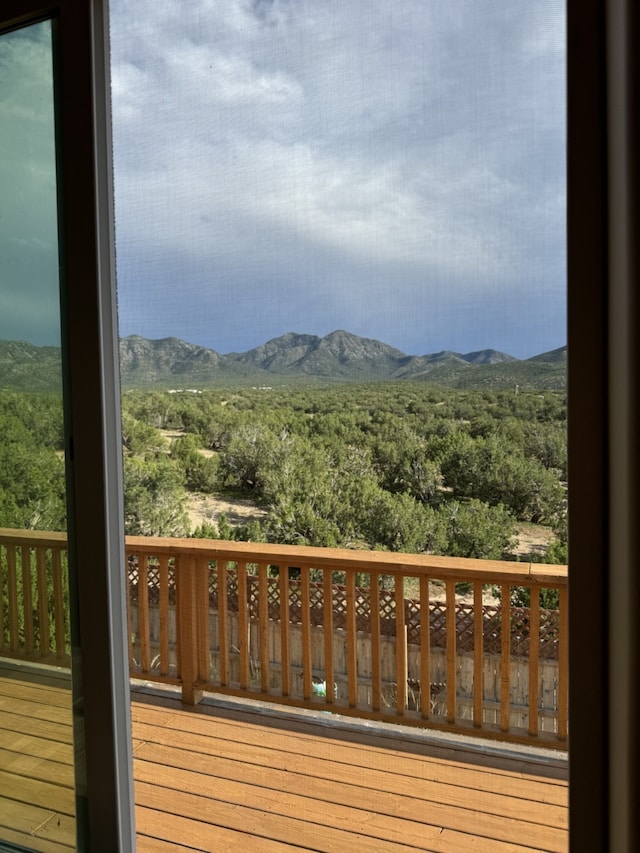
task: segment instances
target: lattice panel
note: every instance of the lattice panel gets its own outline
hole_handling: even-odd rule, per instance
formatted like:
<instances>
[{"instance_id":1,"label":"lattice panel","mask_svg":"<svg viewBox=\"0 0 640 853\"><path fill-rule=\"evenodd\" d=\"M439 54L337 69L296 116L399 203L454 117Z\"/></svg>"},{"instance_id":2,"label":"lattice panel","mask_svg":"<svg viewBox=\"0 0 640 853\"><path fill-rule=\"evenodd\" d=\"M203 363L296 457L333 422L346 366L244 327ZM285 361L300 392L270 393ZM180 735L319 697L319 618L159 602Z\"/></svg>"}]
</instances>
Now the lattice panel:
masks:
<instances>
[{"instance_id":1,"label":"lattice panel","mask_svg":"<svg viewBox=\"0 0 640 853\"><path fill-rule=\"evenodd\" d=\"M558 658L559 611L540 609L540 660L553 660ZM530 640L530 609L511 607L511 655L518 657L528 657ZM472 604L458 603L456 607L456 644L459 652L470 653L474 648L474 608ZM499 655L501 650L501 612L499 606L483 606L483 637L484 653ZM394 638L396 632L396 599L393 591L379 589L378 594L378 607L381 635ZM447 611L445 602L431 602L429 608L430 642L433 648L446 648ZM358 588L355 595L356 625L357 631L371 633L371 590ZM405 599L405 620L409 644L420 645L421 627L420 600ZM309 614L311 626L323 627L324 622L324 592L322 582L310 582ZM333 595L333 630L345 629L347 622L347 591L344 585L334 583L332 587ZM298 579L289 579L289 621L294 625L302 622L302 586ZM267 590L269 619L277 621L281 618L279 578L270 576L267 580ZM160 571L157 560L149 559L147 565L149 605L159 604ZM250 618L257 621L259 614L259 578L255 575L247 574L247 604ZM238 590L237 569L231 565L227 570L227 608L230 613L238 613ZM130 558L127 563L130 597L131 603L138 604L139 571L137 558ZM218 572L212 562L208 581L210 608L218 610ZM176 602L175 567L169 566L169 599L171 606Z\"/></svg>"},{"instance_id":2,"label":"lattice panel","mask_svg":"<svg viewBox=\"0 0 640 853\"><path fill-rule=\"evenodd\" d=\"M147 562L147 592L149 605L159 605L160 595L160 568L157 559L144 557ZM133 604L138 604L139 570L139 558L135 556L127 559L127 571L130 601ZM176 589L175 568L173 564L169 562L168 571L168 583L169 605L173 607L176 603Z\"/></svg>"},{"instance_id":3,"label":"lattice panel","mask_svg":"<svg viewBox=\"0 0 640 853\"><path fill-rule=\"evenodd\" d=\"M138 570L137 561L129 560L127 564L128 583L129 591L129 599L131 603L137 605L138 601L138 581L139 577Z\"/></svg>"}]
</instances>

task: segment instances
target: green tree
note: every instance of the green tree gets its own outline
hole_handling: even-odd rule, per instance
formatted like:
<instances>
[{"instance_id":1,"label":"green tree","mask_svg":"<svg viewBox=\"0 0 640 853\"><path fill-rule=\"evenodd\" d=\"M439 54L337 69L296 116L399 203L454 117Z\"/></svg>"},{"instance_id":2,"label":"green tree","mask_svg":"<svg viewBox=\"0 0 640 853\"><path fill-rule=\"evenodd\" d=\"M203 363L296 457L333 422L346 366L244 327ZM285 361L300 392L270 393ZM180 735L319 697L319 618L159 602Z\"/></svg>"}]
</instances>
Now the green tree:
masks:
<instances>
[{"instance_id":1,"label":"green tree","mask_svg":"<svg viewBox=\"0 0 640 853\"><path fill-rule=\"evenodd\" d=\"M170 455L172 459L176 460L183 473L185 485L189 490L198 492L209 493L213 492L219 487L218 476L218 461L216 457L204 457L198 438L194 435L185 435L173 442Z\"/></svg>"},{"instance_id":2,"label":"green tree","mask_svg":"<svg viewBox=\"0 0 640 853\"><path fill-rule=\"evenodd\" d=\"M443 526L443 536L446 543L442 553L446 555L470 558L499 560L505 558L514 547L515 520L503 506L491 506L475 499L465 502L451 501L441 506L438 510Z\"/></svg>"},{"instance_id":3,"label":"green tree","mask_svg":"<svg viewBox=\"0 0 640 853\"><path fill-rule=\"evenodd\" d=\"M139 457L129 457L124 459L124 489L125 533L134 535L179 537L187 535L189 528L189 522L186 510L186 498L179 469L166 456L151 460L145 460Z\"/></svg>"}]
</instances>

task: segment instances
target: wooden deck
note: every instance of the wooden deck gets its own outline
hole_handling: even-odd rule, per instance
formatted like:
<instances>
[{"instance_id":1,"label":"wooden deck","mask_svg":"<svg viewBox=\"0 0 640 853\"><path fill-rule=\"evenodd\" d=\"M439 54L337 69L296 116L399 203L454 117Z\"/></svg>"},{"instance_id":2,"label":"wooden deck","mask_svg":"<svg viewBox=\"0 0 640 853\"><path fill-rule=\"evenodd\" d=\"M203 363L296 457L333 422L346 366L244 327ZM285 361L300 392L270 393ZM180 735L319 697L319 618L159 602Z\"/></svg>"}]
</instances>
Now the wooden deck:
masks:
<instances>
[{"instance_id":1,"label":"wooden deck","mask_svg":"<svg viewBox=\"0 0 640 853\"><path fill-rule=\"evenodd\" d=\"M303 850L384 853L388 851L563 851L568 849L567 771L564 757L547 754L544 761L530 751L484 744L479 749L461 740L444 740L414 732L337 722L327 714L312 720L302 714L210 702L187 710L175 696L132 692L135 799L139 851L264 851ZM47 852L74 849L72 743L69 686L57 675L38 676L33 669L3 668L0 661L0 838Z\"/></svg>"}]
</instances>

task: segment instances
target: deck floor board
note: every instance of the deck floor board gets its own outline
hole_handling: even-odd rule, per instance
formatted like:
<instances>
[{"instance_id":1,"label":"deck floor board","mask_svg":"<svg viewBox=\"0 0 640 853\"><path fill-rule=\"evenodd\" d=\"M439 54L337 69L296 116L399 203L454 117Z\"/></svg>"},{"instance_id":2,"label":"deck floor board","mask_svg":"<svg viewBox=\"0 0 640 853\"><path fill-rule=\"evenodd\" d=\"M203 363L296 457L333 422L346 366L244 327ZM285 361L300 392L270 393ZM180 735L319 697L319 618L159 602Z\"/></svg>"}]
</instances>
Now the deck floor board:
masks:
<instances>
[{"instance_id":1,"label":"deck floor board","mask_svg":"<svg viewBox=\"0 0 640 853\"><path fill-rule=\"evenodd\" d=\"M536 752L492 746L478 750L468 742L439 740L397 730L341 724L326 715L312 719L305 715L208 700L193 709L183 706L174 694L132 691L134 789L139 852L249 850L267 853L298 850L375 853L414 851L563 851L568 850L568 789L566 763L562 760L541 761ZM49 673L42 686L34 675L12 669L0 674L0 837L53 853L73 849L73 762L69 684Z\"/></svg>"}]
</instances>

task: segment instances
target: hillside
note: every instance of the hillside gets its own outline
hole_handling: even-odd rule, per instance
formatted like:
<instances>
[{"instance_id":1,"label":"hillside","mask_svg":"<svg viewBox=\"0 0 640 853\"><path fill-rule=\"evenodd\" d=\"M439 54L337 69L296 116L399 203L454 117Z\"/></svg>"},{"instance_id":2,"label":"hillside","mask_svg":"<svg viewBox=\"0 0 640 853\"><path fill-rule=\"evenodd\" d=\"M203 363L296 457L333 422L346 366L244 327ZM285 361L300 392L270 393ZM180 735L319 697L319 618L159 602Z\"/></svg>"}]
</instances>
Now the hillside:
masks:
<instances>
[{"instance_id":1,"label":"hillside","mask_svg":"<svg viewBox=\"0 0 640 853\"><path fill-rule=\"evenodd\" d=\"M408 355L382 342L338 330L324 337L290 332L246 352L223 355L213 350L186 342L174 337L152 340L135 335L122 339L120 343L122 387L173 389L202 388L240 384L289 384L293 381L331 382L407 380L422 381L453 388L501 388L519 386L523 389L546 389L563 390L566 383L566 346L523 361L491 349L462 354L450 351L421 355ZM34 391L57 390L60 384L60 350L54 347L38 347L22 342L0 341L0 387Z\"/></svg>"},{"instance_id":2,"label":"hillside","mask_svg":"<svg viewBox=\"0 0 640 853\"><path fill-rule=\"evenodd\" d=\"M61 353L58 347L39 347L23 341L12 341L0 340L0 388L9 388L19 390L38 391L59 391L61 387Z\"/></svg>"}]
</instances>

